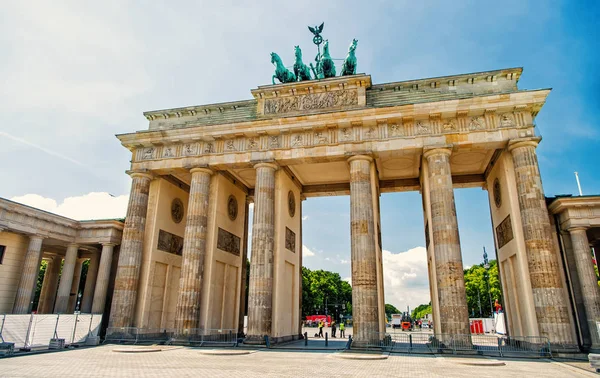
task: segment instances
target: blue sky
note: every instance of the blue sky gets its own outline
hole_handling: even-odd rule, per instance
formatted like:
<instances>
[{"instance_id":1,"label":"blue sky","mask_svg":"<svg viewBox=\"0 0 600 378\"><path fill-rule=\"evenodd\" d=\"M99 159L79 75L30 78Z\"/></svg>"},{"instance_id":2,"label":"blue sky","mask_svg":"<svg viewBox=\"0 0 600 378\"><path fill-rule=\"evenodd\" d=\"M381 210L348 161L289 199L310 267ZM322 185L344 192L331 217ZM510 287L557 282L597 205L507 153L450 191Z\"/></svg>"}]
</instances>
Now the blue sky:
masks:
<instances>
[{"instance_id":1,"label":"blue sky","mask_svg":"<svg viewBox=\"0 0 600 378\"><path fill-rule=\"evenodd\" d=\"M333 57L343 58L352 38L358 38L358 71L371 74L374 83L474 72L511 67L525 67L519 85L521 89L554 88L537 119L538 132L544 139L537 151L546 195L577 193L573 172L579 171L584 194L600 194L600 179L598 172L600 129L595 115L599 113L598 86L598 2L552 1L422 1L326 1L287 2L282 0L253 2L209 1L205 2L157 1L149 3L118 1L94 2L3 2L0 8L0 115L0 171L3 175L0 196L7 198L29 198L28 203L71 216L98 216L81 211L122 211L131 181L123 172L128 168L130 155L113 135L148 128L142 111L250 98L250 89L270 82L273 69L268 53L276 51L288 66L292 64L294 45L301 45L307 58L312 55L311 35L305 26L325 22L324 36L329 39ZM414 297L388 297L399 306L428 300L422 262L399 261L411 254L404 252L424 245L421 198L416 193L383 194L381 198L383 245L397 265L387 270L386 293L415 288ZM304 245L313 253L303 260L308 267L334 270L349 278L349 197L310 199L304 202ZM495 256L486 192L480 189L460 189L455 192L465 266L480 262L483 245ZM90 192L107 192L115 196L96 197L90 206Z\"/></svg>"}]
</instances>

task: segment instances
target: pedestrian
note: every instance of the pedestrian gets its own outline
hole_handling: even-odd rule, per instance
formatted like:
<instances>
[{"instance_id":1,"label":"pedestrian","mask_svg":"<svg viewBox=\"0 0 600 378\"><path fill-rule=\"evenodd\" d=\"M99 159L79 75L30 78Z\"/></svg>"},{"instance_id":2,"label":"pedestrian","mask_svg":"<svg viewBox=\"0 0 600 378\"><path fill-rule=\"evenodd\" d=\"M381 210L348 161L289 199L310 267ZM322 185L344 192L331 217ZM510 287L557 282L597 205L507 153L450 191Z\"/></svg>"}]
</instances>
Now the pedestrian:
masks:
<instances>
[{"instance_id":1,"label":"pedestrian","mask_svg":"<svg viewBox=\"0 0 600 378\"><path fill-rule=\"evenodd\" d=\"M346 336L344 335L345 327L343 320L340 324L339 328L340 332L340 338L344 338Z\"/></svg>"},{"instance_id":2,"label":"pedestrian","mask_svg":"<svg viewBox=\"0 0 600 378\"><path fill-rule=\"evenodd\" d=\"M331 326L332 338L336 338L336 326L335 321L332 321Z\"/></svg>"},{"instance_id":3,"label":"pedestrian","mask_svg":"<svg viewBox=\"0 0 600 378\"><path fill-rule=\"evenodd\" d=\"M323 338L323 330L324 324L322 320L320 320L318 324L319 332L318 336L321 338L322 336Z\"/></svg>"}]
</instances>

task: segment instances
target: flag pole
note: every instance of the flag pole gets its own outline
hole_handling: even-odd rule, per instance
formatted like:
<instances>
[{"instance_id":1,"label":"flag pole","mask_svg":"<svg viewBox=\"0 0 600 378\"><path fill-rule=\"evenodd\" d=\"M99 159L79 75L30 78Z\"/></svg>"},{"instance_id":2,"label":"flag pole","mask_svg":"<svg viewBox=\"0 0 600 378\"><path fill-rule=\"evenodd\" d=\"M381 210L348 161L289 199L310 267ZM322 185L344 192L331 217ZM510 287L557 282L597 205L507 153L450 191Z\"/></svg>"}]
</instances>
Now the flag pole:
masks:
<instances>
[{"instance_id":1,"label":"flag pole","mask_svg":"<svg viewBox=\"0 0 600 378\"><path fill-rule=\"evenodd\" d=\"M582 191L579 178L578 173L579 172L574 172L575 174L576 179L578 187L580 197L581 195L582 197Z\"/></svg>"}]
</instances>

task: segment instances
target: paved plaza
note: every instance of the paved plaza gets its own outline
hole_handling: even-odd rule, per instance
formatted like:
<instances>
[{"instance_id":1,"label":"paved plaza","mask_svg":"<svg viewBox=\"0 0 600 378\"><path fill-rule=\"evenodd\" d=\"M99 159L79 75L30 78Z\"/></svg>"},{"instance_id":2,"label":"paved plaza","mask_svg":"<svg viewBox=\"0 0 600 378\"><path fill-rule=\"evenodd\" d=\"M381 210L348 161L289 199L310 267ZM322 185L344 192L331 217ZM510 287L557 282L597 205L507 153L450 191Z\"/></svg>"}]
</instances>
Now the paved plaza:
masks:
<instances>
[{"instance_id":1,"label":"paved plaza","mask_svg":"<svg viewBox=\"0 0 600 378\"><path fill-rule=\"evenodd\" d=\"M163 351L147 353L120 353L113 351L122 346L104 345L99 347L11 358L0 359L0 377L7 377L181 377L292 377L400 377L404 376L421 377L489 377L494 376L517 377L574 377L593 376L593 374L567 365L543 360L507 360L426 356L392 355L382 360L360 360L340 358L340 353L310 352L296 352L263 350L244 355L206 355L207 348L168 347ZM491 363L504 362L504 366L476 366L463 364L468 362ZM140 348L128 346L124 348Z\"/></svg>"}]
</instances>

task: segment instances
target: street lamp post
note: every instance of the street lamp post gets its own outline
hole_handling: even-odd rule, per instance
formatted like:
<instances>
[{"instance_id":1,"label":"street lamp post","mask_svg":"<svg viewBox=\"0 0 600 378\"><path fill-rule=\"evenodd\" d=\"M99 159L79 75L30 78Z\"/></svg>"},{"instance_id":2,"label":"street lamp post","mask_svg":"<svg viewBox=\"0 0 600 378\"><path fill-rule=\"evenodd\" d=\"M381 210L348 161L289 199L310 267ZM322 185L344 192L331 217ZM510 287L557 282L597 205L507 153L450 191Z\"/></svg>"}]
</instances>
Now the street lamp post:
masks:
<instances>
[{"instance_id":1,"label":"street lamp post","mask_svg":"<svg viewBox=\"0 0 600 378\"><path fill-rule=\"evenodd\" d=\"M483 250L484 268L486 269L485 274L485 278L489 296L490 307L491 311L491 316L493 319L493 313L494 313L492 300L490 287L489 282L489 267L490 267L487 254L484 245Z\"/></svg>"}]
</instances>

